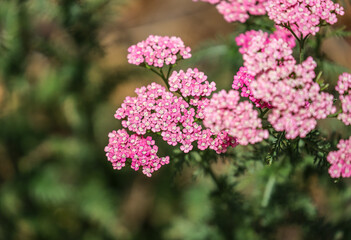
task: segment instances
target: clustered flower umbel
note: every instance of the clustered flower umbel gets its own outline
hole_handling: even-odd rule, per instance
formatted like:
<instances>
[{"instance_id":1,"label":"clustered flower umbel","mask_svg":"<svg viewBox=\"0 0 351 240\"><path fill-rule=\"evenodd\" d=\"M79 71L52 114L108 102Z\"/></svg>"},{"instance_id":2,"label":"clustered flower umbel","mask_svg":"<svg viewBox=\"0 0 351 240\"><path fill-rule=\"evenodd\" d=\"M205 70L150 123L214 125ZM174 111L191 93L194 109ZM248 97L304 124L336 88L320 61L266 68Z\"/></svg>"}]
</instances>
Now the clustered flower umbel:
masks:
<instances>
[{"instance_id":1,"label":"clustered flower umbel","mask_svg":"<svg viewBox=\"0 0 351 240\"><path fill-rule=\"evenodd\" d=\"M339 98L341 102L342 109L342 113L338 114L338 119L342 121L346 125L351 125L351 74L347 73L344 73L339 76L339 79L337 85L335 89L337 90L340 95Z\"/></svg>"},{"instance_id":2,"label":"clustered flower umbel","mask_svg":"<svg viewBox=\"0 0 351 240\"><path fill-rule=\"evenodd\" d=\"M181 97L177 97L172 92L167 92L165 88L158 84L154 83L136 90L137 97L127 97L123 104L116 112L115 117L118 119L123 119L122 126L135 133L143 135L149 132L160 133L164 141L173 146L180 144L180 149L186 153L193 149L193 142L197 141L198 149L203 150L209 148L214 150L218 153L226 152L228 146L235 146L236 142L234 138L230 137L224 131L217 134L208 129L202 127L199 121L204 118L203 112L209 101L207 98L203 98L197 97L188 102ZM205 92L212 92L215 88L209 88L213 85L208 84ZM181 78L179 84L185 84L190 79L184 79L184 83ZM170 82L171 89L175 89L173 82ZM193 70L187 70L188 74ZM194 71L193 74L200 73ZM175 74L172 75L175 79Z\"/></svg>"},{"instance_id":3,"label":"clustered flower umbel","mask_svg":"<svg viewBox=\"0 0 351 240\"><path fill-rule=\"evenodd\" d=\"M253 76L260 74L266 75L278 79L285 73L285 66L293 66L296 62L293 56L292 57L293 50L292 50L295 45L295 41L290 34L283 29L280 29L271 34L267 33L267 32L251 30L239 35L236 39L237 46L240 46L239 51L243 55L244 65L247 70L247 72Z\"/></svg>"},{"instance_id":4,"label":"clustered flower umbel","mask_svg":"<svg viewBox=\"0 0 351 240\"><path fill-rule=\"evenodd\" d=\"M250 15L262 15L266 14L265 6L267 1L265 0L244 0L240 1L236 0L192 0L195 2L199 1L206 2L211 4L215 4L217 9L219 13L223 15L225 20L228 22L233 22L238 21L243 23L246 22Z\"/></svg>"},{"instance_id":5,"label":"clustered flower umbel","mask_svg":"<svg viewBox=\"0 0 351 240\"><path fill-rule=\"evenodd\" d=\"M299 136L303 138L312 130L316 127L316 120L326 118L329 114L333 114L336 110L333 104L333 96L327 93L321 92L318 84L313 81L315 77L314 69L317 65L310 56L302 63L298 65L292 55L292 47L281 38L274 34L269 35L262 32L251 31L241 35L237 39L237 44L243 47L239 50L243 53L244 65L249 73L255 77L255 81L251 81L250 90L254 98L259 99L272 105L272 112L268 115L268 120L276 131L286 131L286 139L293 139Z\"/></svg>"},{"instance_id":6,"label":"clustered flower umbel","mask_svg":"<svg viewBox=\"0 0 351 240\"><path fill-rule=\"evenodd\" d=\"M152 173L158 170L161 166L169 163L169 157L161 157L161 158L157 156L158 148L155 144L155 141L149 136L145 137L135 134L129 135L125 129L121 129L117 131L113 131L108 135L109 139L109 144L105 148L106 155L108 159L112 164L113 168L119 170L124 167L127 159L131 159L131 168L136 171L142 166L142 171L146 176L151 177Z\"/></svg>"},{"instance_id":7,"label":"clustered flower umbel","mask_svg":"<svg viewBox=\"0 0 351 240\"><path fill-rule=\"evenodd\" d=\"M338 150L339 151L333 151L328 154L327 159L328 161L331 165L329 169L329 173L332 178L337 178L341 177L346 178L351 177L351 137L347 140L340 140L340 141L337 146Z\"/></svg>"},{"instance_id":8,"label":"clustered flower umbel","mask_svg":"<svg viewBox=\"0 0 351 240\"><path fill-rule=\"evenodd\" d=\"M155 83L136 89L137 97L126 97L120 108L116 110L115 118L122 120L122 126L135 134L129 136L125 129L115 132L110 133L110 143L105 149L108 160L113 163L114 169L121 169L125 164L126 159L131 159L132 163L132 168L136 170L143 165L143 173L149 176L161 166L169 162L169 157L159 158L156 156L157 150L153 140L149 137L144 138L144 134L157 133L170 145L175 146L180 144L180 149L186 153L193 149L193 144L196 143L199 150L212 149L219 154L226 152L228 147L233 147L237 145L236 139L229 135L227 131L221 131L215 132L201 125L204 118L204 111L210 101L207 97L216 89L214 82L209 82L206 75L198 70L189 68L186 72L182 71L174 71L169 79L169 86L170 92L160 85ZM179 93L181 97L176 96L174 93ZM152 159L147 161L148 156ZM143 146L141 149L137 146ZM149 147L145 146L146 143Z\"/></svg>"},{"instance_id":9,"label":"clustered flower umbel","mask_svg":"<svg viewBox=\"0 0 351 240\"><path fill-rule=\"evenodd\" d=\"M215 132L227 131L229 135L235 137L240 145L254 144L268 138L269 134L268 130L263 130L261 120L258 116L258 112L253 109L253 105L248 101L239 102L240 98L238 91L231 90L227 92L223 90L213 95L208 106L205 110L205 116L204 125L210 128Z\"/></svg>"},{"instance_id":10,"label":"clustered flower umbel","mask_svg":"<svg viewBox=\"0 0 351 240\"><path fill-rule=\"evenodd\" d=\"M189 68L185 73L182 69L178 72L174 71L170 77L169 80L170 87L170 91L175 92L179 91L183 97L191 96L197 98L206 96L210 96L213 91L216 90L216 84L213 82L209 83L207 80L207 76L202 72L200 72L197 68L193 69Z\"/></svg>"},{"instance_id":11,"label":"clustered flower umbel","mask_svg":"<svg viewBox=\"0 0 351 240\"><path fill-rule=\"evenodd\" d=\"M190 47L185 46L183 41L178 37L159 36L155 35L150 35L147 39L129 47L128 50L129 53L127 57L130 64L140 65L141 64L145 64L156 67L161 68L166 65L171 65L175 64L177 60L183 59L187 59L191 57L191 51Z\"/></svg>"},{"instance_id":12,"label":"clustered flower umbel","mask_svg":"<svg viewBox=\"0 0 351 240\"><path fill-rule=\"evenodd\" d=\"M272 19L276 24L281 25L289 26L295 33L299 37L305 37L310 34L314 35L318 32L321 25L328 24L333 24L337 22L337 15L343 15L344 13L343 7L336 3L330 0L268 0L266 6L267 13L270 19Z\"/></svg>"}]
</instances>

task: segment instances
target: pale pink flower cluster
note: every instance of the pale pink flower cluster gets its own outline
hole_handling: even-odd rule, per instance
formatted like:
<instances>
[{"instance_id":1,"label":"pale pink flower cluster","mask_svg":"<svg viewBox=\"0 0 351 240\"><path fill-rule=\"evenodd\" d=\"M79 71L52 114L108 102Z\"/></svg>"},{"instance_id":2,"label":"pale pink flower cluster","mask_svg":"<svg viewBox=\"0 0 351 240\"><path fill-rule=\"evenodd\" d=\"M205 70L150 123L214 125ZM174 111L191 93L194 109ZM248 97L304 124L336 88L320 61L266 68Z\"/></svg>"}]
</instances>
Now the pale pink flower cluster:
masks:
<instances>
[{"instance_id":1,"label":"pale pink flower cluster","mask_svg":"<svg viewBox=\"0 0 351 240\"><path fill-rule=\"evenodd\" d=\"M246 22L250 15L262 15L266 14L265 7L267 0L240 0L242 1L236 0L192 0L195 2L199 1L206 2L211 4L215 4L217 9L219 13L223 15L225 20L228 22L233 22L238 21L242 23Z\"/></svg>"},{"instance_id":2,"label":"pale pink flower cluster","mask_svg":"<svg viewBox=\"0 0 351 240\"><path fill-rule=\"evenodd\" d=\"M164 141L173 146L181 144L180 149L186 153L193 149L193 143L197 141L197 145L200 150L204 150L208 148L212 149L219 153L225 152L229 146L236 146L236 142L234 138L228 136L227 132L222 132L217 135L208 129L204 129L199 122L204 116L203 112L209 101L207 98L202 98L196 97L188 103L183 98L175 96L172 92L167 92L165 88L155 83L152 83L146 87L142 87L136 90L137 97L127 97L121 107L116 112L115 117L118 119L123 119L122 126L133 132L142 135L148 132L160 133ZM206 86L212 86L210 83Z\"/></svg>"},{"instance_id":3,"label":"pale pink flower cluster","mask_svg":"<svg viewBox=\"0 0 351 240\"><path fill-rule=\"evenodd\" d=\"M261 120L258 116L258 112L252 108L254 107L249 101L239 102L240 98L238 91L230 90L228 93L223 90L213 95L209 104L205 110L204 126L211 128L215 132L227 131L229 135L235 137L238 143L242 145L253 144L261 141L269 137L269 131L261 129L262 127Z\"/></svg>"},{"instance_id":4,"label":"pale pink flower cluster","mask_svg":"<svg viewBox=\"0 0 351 240\"><path fill-rule=\"evenodd\" d=\"M344 73L339 76L339 79L336 88L340 95L339 98L341 102L342 107L342 111L343 112L338 115L338 119L344 122L345 125L351 125L351 74L347 73Z\"/></svg>"},{"instance_id":5,"label":"pale pink flower cluster","mask_svg":"<svg viewBox=\"0 0 351 240\"><path fill-rule=\"evenodd\" d=\"M182 59L187 59L191 57L191 51L190 47L185 46L182 40L178 37L158 36L150 35L147 39L143 41L129 47L128 50L129 53L127 57L130 64L140 65L141 64L148 64L148 65L161 68L165 65L170 65L175 64L177 60Z\"/></svg>"},{"instance_id":6,"label":"pale pink flower cluster","mask_svg":"<svg viewBox=\"0 0 351 240\"><path fill-rule=\"evenodd\" d=\"M314 69L316 64L311 57L300 64L296 64L296 60L292 56L292 45L289 45L284 39L284 35L274 34L269 35L260 31L251 31L241 35L236 39L239 46L243 46L240 50L243 54L244 64L249 74L253 75L256 79L250 83L250 92L254 98L259 99L270 104L273 109L267 118L276 131L286 131L286 138L293 139L298 136L303 138L313 129L316 127L316 119L323 119L337 110L333 105L333 96L327 93L320 93L320 88L318 84L313 81L315 77Z\"/></svg>"},{"instance_id":7,"label":"pale pink flower cluster","mask_svg":"<svg viewBox=\"0 0 351 240\"><path fill-rule=\"evenodd\" d=\"M127 159L131 159L131 168L136 171L142 166L142 171L146 176L151 177L153 172L158 170L161 166L169 163L169 157L161 157L161 158L157 156L158 148L155 144L155 141L149 136L145 138L141 136L135 134L129 135L125 129L122 129L117 131L113 131L108 135L109 139L109 144L105 148L106 155L108 160L112 163L113 168L119 170L125 166Z\"/></svg>"},{"instance_id":8,"label":"pale pink flower cluster","mask_svg":"<svg viewBox=\"0 0 351 240\"><path fill-rule=\"evenodd\" d=\"M251 91L250 85L253 80L254 82L254 77L251 75L247 73L247 68L243 67L242 66L234 77L234 80L232 86L233 89L238 90L240 89L242 98L243 97L247 97L259 108L272 108L272 106L268 103L254 97Z\"/></svg>"},{"instance_id":9,"label":"pale pink flower cluster","mask_svg":"<svg viewBox=\"0 0 351 240\"><path fill-rule=\"evenodd\" d=\"M207 80L207 76L202 72L200 72L197 68L193 69L189 68L185 73L182 69L178 72L174 71L169 79L170 91L175 92L179 91L185 97L191 96L195 97L206 96L210 96L213 91L216 90L215 83L213 82L209 83Z\"/></svg>"},{"instance_id":10,"label":"pale pink flower cluster","mask_svg":"<svg viewBox=\"0 0 351 240\"><path fill-rule=\"evenodd\" d=\"M319 31L319 27L323 24L333 24L337 22L337 15L343 15L344 13L343 7L336 3L331 0L268 0L267 6L266 8L269 18L273 20L276 24L281 25L289 26L295 33L299 37L305 37L310 34L315 35Z\"/></svg>"},{"instance_id":11,"label":"pale pink flower cluster","mask_svg":"<svg viewBox=\"0 0 351 240\"><path fill-rule=\"evenodd\" d=\"M341 177L346 178L351 177L351 137L347 140L340 140L337 146L338 147L338 151L333 151L328 154L327 159L328 161L331 165L329 169L329 173L332 178L337 178Z\"/></svg>"},{"instance_id":12,"label":"pale pink flower cluster","mask_svg":"<svg viewBox=\"0 0 351 240\"><path fill-rule=\"evenodd\" d=\"M259 31L251 30L239 35L236 39L237 46L240 46L239 52L243 55L244 65L247 69L248 73L254 76L258 74L266 75L277 80L286 72L286 68L294 65L296 61L292 55L293 51L292 48L296 45L290 34L283 30L279 29L275 33L269 34L260 30Z\"/></svg>"},{"instance_id":13,"label":"pale pink flower cluster","mask_svg":"<svg viewBox=\"0 0 351 240\"><path fill-rule=\"evenodd\" d=\"M252 92L254 96L268 102L273 106L273 111L268 115L268 120L277 131L286 131L286 139L293 139L298 136L304 138L312 130L316 127L317 119L325 119L330 114L335 113L336 109L333 105L333 96L327 93L321 92L318 84L313 81L315 77L314 69L317 65L310 56L304 63L286 68L286 72L278 82L276 78L270 80L269 76L259 77L251 85Z\"/></svg>"}]
</instances>

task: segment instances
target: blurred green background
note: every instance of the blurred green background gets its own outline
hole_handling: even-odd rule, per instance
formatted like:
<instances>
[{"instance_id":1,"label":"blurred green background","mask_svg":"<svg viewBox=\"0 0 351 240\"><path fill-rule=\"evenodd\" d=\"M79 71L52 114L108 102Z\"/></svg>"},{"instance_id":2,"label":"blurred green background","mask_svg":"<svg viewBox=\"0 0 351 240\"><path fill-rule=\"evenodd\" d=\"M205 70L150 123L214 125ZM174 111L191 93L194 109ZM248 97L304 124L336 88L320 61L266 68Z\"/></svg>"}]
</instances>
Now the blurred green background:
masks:
<instances>
[{"instance_id":1,"label":"blurred green background","mask_svg":"<svg viewBox=\"0 0 351 240\"><path fill-rule=\"evenodd\" d=\"M150 179L139 173L126 168L121 171L114 171L105 156L104 147L108 142L107 133L120 127L120 122L112 116L126 96L133 95L134 89L154 81L161 83L153 74L126 63L127 47L144 39L150 34L180 36L193 50L194 55L191 60L183 62L179 67L196 67L208 74L211 80L216 81L218 88L230 88L233 75L242 62L235 45L233 31L238 25L226 23L212 6L187 0L1 0L0 4L0 239L8 240L13 239L82 239L86 240L113 239L287 239L351 239L351 182L347 180L335 183L329 178L326 168L317 168L310 157L292 167L283 161L268 167L260 162L236 162L234 158L222 158L213 166L217 174L228 174L228 182L235 184L235 194L226 195L216 189L215 185L194 166L185 166L181 172L175 175L171 165L164 167ZM333 64L328 65L330 79L336 78L338 72L351 67L349 39L331 38L324 42L322 51ZM350 135L350 130L337 121L329 120L323 123L327 133L334 131L341 133L344 138ZM350 24L350 7L338 25ZM237 170L243 166L249 170L237 176ZM237 148L237 154L245 153L246 148ZM169 148L165 147L160 150L167 153Z\"/></svg>"}]
</instances>

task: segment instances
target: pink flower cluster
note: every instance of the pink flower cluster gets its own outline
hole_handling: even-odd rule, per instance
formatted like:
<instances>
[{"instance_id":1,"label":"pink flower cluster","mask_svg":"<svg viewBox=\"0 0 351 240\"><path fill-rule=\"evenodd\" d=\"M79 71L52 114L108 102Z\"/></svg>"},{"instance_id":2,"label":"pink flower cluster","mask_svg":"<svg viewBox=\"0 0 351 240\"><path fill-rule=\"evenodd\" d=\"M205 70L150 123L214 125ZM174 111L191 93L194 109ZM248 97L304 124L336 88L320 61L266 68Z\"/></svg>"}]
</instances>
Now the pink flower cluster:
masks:
<instances>
[{"instance_id":1,"label":"pink flower cluster","mask_svg":"<svg viewBox=\"0 0 351 240\"><path fill-rule=\"evenodd\" d=\"M346 178L351 177L351 137L347 140L340 140L340 141L337 146L338 147L338 151L333 151L328 154L327 159L328 161L331 165L329 169L329 173L332 178L337 178L341 177Z\"/></svg>"},{"instance_id":2,"label":"pink flower cluster","mask_svg":"<svg viewBox=\"0 0 351 240\"><path fill-rule=\"evenodd\" d=\"M117 131L113 131L108 135L109 139L109 144L105 148L106 155L108 160L112 163L113 168L119 170L126 165L126 159L131 159L131 168L136 171L142 166L142 171L146 176L151 177L153 172L158 170L161 166L169 163L169 156L160 158L157 155L158 147L154 145L155 141L149 136L145 138L141 136L135 134L129 135L126 130L122 129Z\"/></svg>"},{"instance_id":3,"label":"pink flower cluster","mask_svg":"<svg viewBox=\"0 0 351 240\"><path fill-rule=\"evenodd\" d=\"M269 18L273 20L276 24L280 25L289 26L295 33L299 38L300 36L304 37L310 34L315 35L319 31L319 27L323 24L333 24L337 22L337 15L343 15L344 13L343 7L336 3L331 0L268 0L267 6L266 8Z\"/></svg>"},{"instance_id":4,"label":"pink flower cluster","mask_svg":"<svg viewBox=\"0 0 351 240\"><path fill-rule=\"evenodd\" d=\"M238 21L244 23L250 16L251 15L262 15L266 14L265 6L267 1L265 0L245 0L241 1L235 0L201 0L199 1L206 2L207 2L211 4L216 4L216 7L219 13L222 14L227 22L233 22ZM196 2L200 0L192 0Z\"/></svg>"},{"instance_id":5,"label":"pink flower cluster","mask_svg":"<svg viewBox=\"0 0 351 240\"><path fill-rule=\"evenodd\" d=\"M202 72L200 72L197 68L193 69L190 68L185 72L181 70L178 72L174 71L169 79L170 91L175 92L179 91L185 97L191 96L195 97L206 96L210 96L213 91L216 90L215 83L213 82L209 83L207 80L207 76Z\"/></svg>"},{"instance_id":6,"label":"pink flower cluster","mask_svg":"<svg viewBox=\"0 0 351 240\"><path fill-rule=\"evenodd\" d=\"M123 119L122 126L140 135L143 135L148 132L160 133L164 141L173 146L181 144L180 149L186 153L192 150L193 146L193 142L197 141L198 149L203 150L209 148L214 150L218 153L225 152L229 146L236 146L236 142L234 138L228 136L227 132L222 132L217 135L208 129L203 129L199 121L203 119L204 115L203 112L209 101L207 98L194 97L188 104L182 97L177 97L172 93L166 91L163 86L153 83L146 87L142 87L136 90L137 97L127 97L121 107L116 112L115 117L118 119ZM197 70L188 70L188 73L193 72L202 76ZM213 84L203 84L208 87ZM182 80L177 84L183 84ZM177 73L174 77L175 79L178 75Z\"/></svg>"},{"instance_id":7,"label":"pink flower cluster","mask_svg":"<svg viewBox=\"0 0 351 240\"><path fill-rule=\"evenodd\" d=\"M295 45L295 40L284 30L280 29L271 34L261 31L251 30L239 35L236 39L237 46L240 46L239 52L243 55L244 65L247 69L248 73L254 76L261 74L269 76L278 80L285 72L287 66L293 66L296 62L292 54L293 50L292 49Z\"/></svg>"},{"instance_id":8,"label":"pink flower cluster","mask_svg":"<svg viewBox=\"0 0 351 240\"><path fill-rule=\"evenodd\" d=\"M268 102L273 106L273 111L268 115L268 120L277 131L286 131L286 139L293 139L298 136L303 138L312 130L316 127L317 119L324 119L330 114L335 113L336 109L333 105L333 95L324 92L320 93L320 88L318 84L313 81L315 77L314 69L317 65L310 56L308 59L301 64L296 65L286 68L286 72L282 78L278 81L274 77L272 81L269 76L261 77L251 84L252 92L254 96Z\"/></svg>"},{"instance_id":9,"label":"pink flower cluster","mask_svg":"<svg viewBox=\"0 0 351 240\"><path fill-rule=\"evenodd\" d=\"M340 95L339 98L341 102L343 112L338 115L338 119L344 122L345 125L351 125L351 74L347 73L344 73L339 76L339 79L336 88Z\"/></svg>"},{"instance_id":10,"label":"pink flower cluster","mask_svg":"<svg viewBox=\"0 0 351 240\"><path fill-rule=\"evenodd\" d=\"M253 109L253 105L249 101L239 102L240 98L238 91L230 90L228 93L223 90L218 93L213 95L209 104L205 110L204 126L211 128L215 132L227 131L229 135L235 137L240 145L254 144L261 141L264 139L268 138L269 134L267 130L262 129L261 119L258 116L258 112Z\"/></svg>"},{"instance_id":11,"label":"pink flower cluster","mask_svg":"<svg viewBox=\"0 0 351 240\"><path fill-rule=\"evenodd\" d=\"M247 97L259 108L272 108L272 106L268 103L264 102L261 100L254 97L251 91L250 85L253 80L254 82L254 77L251 75L247 73L247 68L243 67L242 66L234 77L234 82L233 80L232 88L236 90L241 90L241 96L243 97Z\"/></svg>"},{"instance_id":12,"label":"pink flower cluster","mask_svg":"<svg viewBox=\"0 0 351 240\"><path fill-rule=\"evenodd\" d=\"M190 51L191 51L190 47L186 47L183 42L179 37L158 36L150 35L147 39L143 41L129 47L128 50L129 53L127 57L130 64L139 65L143 63L152 66L161 68L165 65L170 65L175 64L177 60L182 59L187 59L191 57Z\"/></svg>"},{"instance_id":13,"label":"pink flower cluster","mask_svg":"<svg viewBox=\"0 0 351 240\"><path fill-rule=\"evenodd\" d=\"M292 55L292 41L289 45L284 38L286 38L284 34L273 34L269 35L260 31L250 31L241 35L236 39L239 46L242 46L240 50L243 53L244 65L247 69L248 73L254 76L255 80L250 82L250 93L254 99L259 99L270 104L273 109L267 118L276 131L286 131L286 138L293 139L298 136L303 138L313 129L316 127L316 119L323 119L337 110L333 106L333 96L327 93L320 93L319 85L313 81L315 77L314 69L316 64L311 57L302 63L298 65Z\"/></svg>"}]
</instances>

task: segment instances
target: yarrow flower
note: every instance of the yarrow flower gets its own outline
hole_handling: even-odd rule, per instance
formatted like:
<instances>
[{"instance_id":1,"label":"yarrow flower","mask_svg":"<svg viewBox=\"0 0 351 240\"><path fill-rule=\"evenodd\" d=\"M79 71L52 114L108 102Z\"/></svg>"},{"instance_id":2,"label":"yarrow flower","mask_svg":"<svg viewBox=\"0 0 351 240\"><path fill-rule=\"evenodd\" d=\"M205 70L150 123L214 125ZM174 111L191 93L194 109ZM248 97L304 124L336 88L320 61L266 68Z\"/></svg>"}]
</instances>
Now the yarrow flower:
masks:
<instances>
[{"instance_id":1,"label":"yarrow flower","mask_svg":"<svg viewBox=\"0 0 351 240\"><path fill-rule=\"evenodd\" d=\"M185 46L182 40L178 37L158 36L150 35L147 39L143 41L129 47L128 50L129 53L127 57L130 64L140 65L141 64L148 64L148 65L161 68L165 65L171 65L175 64L177 60L182 59L187 59L191 57L191 51L190 47Z\"/></svg>"},{"instance_id":2,"label":"yarrow flower","mask_svg":"<svg viewBox=\"0 0 351 240\"><path fill-rule=\"evenodd\" d=\"M261 31L251 30L239 35L236 39L237 46L240 46L239 51L243 55L244 65L246 68L248 73L254 76L258 74L263 74L269 76L278 80L281 76L280 75L285 73L287 67L293 66L296 62L292 54L295 43L294 39L292 39L291 35L284 30L280 29L271 34Z\"/></svg>"},{"instance_id":3,"label":"yarrow flower","mask_svg":"<svg viewBox=\"0 0 351 240\"><path fill-rule=\"evenodd\" d=\"M351 137L347 140L340 140L337 146L338 147L338 151L333 151L328 154L327 159L328 161L331 165L329 169L329 173L332 178L337 178L341 177L346 178L351 177Z\"/></svg>"},{"instance_id":4,"label":"yarrow flower","mask_svg":"<svg viewBox=\"0 0 351 240\"><path fill-rule=\"evenodd\" d=\"M329 24L333 24L337 22L337 15L343 15L344 13L343 7L336 3L330 0L268 0L266 8L269 18L273 20L276 24L284 26L289 27L293 30L298 37L305 37L310 34L315 35L319 31L319 27L327 23Z\"/></svg>"},{"instance_id":5,"label":"yarrow flower","mask_svg":"<svg viewBox=\"0 0 351 240\"><path fill-rule=\"evenodd\" d=\"M330 114L335 113L336 109L333 105L333 95L324 92L320 93L320 86L312 80L316 77L314 71L316 64L311 57L310 57L301 64L292 66L292 70L286 69L287 71L282 79L277 82L274 77L272 81L269 76L259 77L251 85L252 92L254 96L263 100L271 104L273 108L267 119L277 131L286 131L286 139L293 139L298 136L304 138L312 130L316 127L317 119L324 119Z\"/></svg>"},{"instance_id":6,"label":"yarrow flower","mask_svg":"<svg viewBox=\"0 0 351 240\"><path fill-rule=\"evenodd\" d=\"M196 97L205 96L209 96L216 89L214 81L210 83L207 81L207 76L202 72L200 72L197 68L193 69L190 68L185 72L181 70L178 72L174 71L169 79L170 91L175 92L180 91L181 95L185 97L191 96Z\"/></svg>"},{"instance_id":7,"label":"yarrow flower","mask_svg":"<svg viewBox=\"0 0 351 240\"><path fill-rule=\"evenodd\" d=\"M186 153L193 149L193 142L197 141L199 150L204 150L208 148L212 149L219 153L225 152L229 146L236 146L237 144L234 138L230 137L224 132L216 134L208 129L204 129L199 122L204 118L203 112L209 101L207 98L201 98L197 96L198 94L194 92L195 96L189 103L181 97L177 97L172 92L167 92L165 88L155 83L154 83L136 90L137 97L127 97L123 104L116 112L115 117L118 119L123 119L122 126L133 132L142 135L148 132L160 133L164 141L173 146L181 144L180 149ZM201 88L210 91L215 89L213 85L208 83L204 83ZM173 73L174 82L178 82L178 84L184 84L184 80L175 80L178 76L185 77L181 74ZM190 69L186 73L198 75L202 75L199 71ZM173 90L177 89L172 82ZM208 86L213 86L211 90Z\"/></svg>"},{"instance_id":8,"label":"yarrow flower","mask_svg":"<svg viewBox=\"0 0 351 240\"><path fill-rule=\"evenodd\" d=\"M253 109L253 105L249 101L239 102L240 99L239 92L231 90L228 93L223 90L218 93L213 95L208 106L205 110L205 114L204 125L216 132L226 131L231 136L235 137L240 145L244 145L257 143L267 138L269 134L267 130L262 129L261 119L258 116L258 112Z\"/></svg>"},{"instance_id":9,"label":"yarrow flower","mask_svg":"<svg viewBox=\"0 0 351 240\"><path fill-rule=\"evenodd\" d=\"M254 82L254 77L251 75L247 73L247 68L243 67L242 66L234 77L234 82L233 80L232 88L236 90L241 90L241 96L243 97L247 97L259 108L272 108L272 106L268 103L264 102L261 100L254 97L251 91L250 85L253 80Z\"/></svg>"},{"instance_id":10,"label":"yarrow flower","mask_svg":"<svg viewBox=\"0 0 351 240\"><path fill-rule=\"evenodd\" d=\"M284 39L284 35L278 34L273 34L269 35L260 31L250 31L239 36L236 40L239 46L243 46L239 49L243 55L244 63L248 73L254 76L255 80L251 79L250 88L250 93L254 99L258 99L269 104L272 108L272 112L268 115L268 119L276 131L286 131L286 139L293 139L298 136L303 138L312 130L316 127L317 119L323 119L337 110L333 105L333 96L327 93L320 93L320 88L318 84L313 81L315 77L314 69L316 64L311 57L300 64L296 64L296 60L292 57L292 50L293 44L289 45Z\"/></svg>"},{"instance_id":11,"label":"yarrow flower","mask_svg":"<svg viewBox=\"0 0 351 240\"><path fill-rule=\"evenodd\" d=\"M105 148L106 155L108 160L112 163L113 168L119 170L125 166L127 159L131 159L131 168L137 171L141 167L143 172L146 176L151 177L153 172L158 170L161 166L169 163L169 156L159 158L157 155L158 149L155 145L155 141L149 136L145 138L141 136L135 134L129 135L126 130L122 129L117 131L113 131L108 135L109 139L109 144Z\"/></svg>"},{"instance_id":12,"label":"yarrow flower","mask_svg":"<svg viewBox=\"0 0 351 240\"><path fill-rule=\"evenodd\" d=\"M341 102L343 112L338 115L338 119L344 122L345 125L351 125L351 74L347 73L342 73L339 77L338 83L337 84L336 89L340 95L339 98Z\"/></svg>"},{"instance_id":13,"label":"yarrow flower","mask_svg":"<svg viewBox=\"0 0 351 240\"><path fill-rule=\"evenodd\" d=\"M207 2L214 5L215 4L217 9L219 13L223 15L225 20L228 22L233 22L238 21L244 23L250 16L251 15L262 15L266 14L265 6L266 4L266 0L245 0L241 1L235 0L192 0L195 2L199 1L206 2Z\"/></svg>"}]
</instances>

